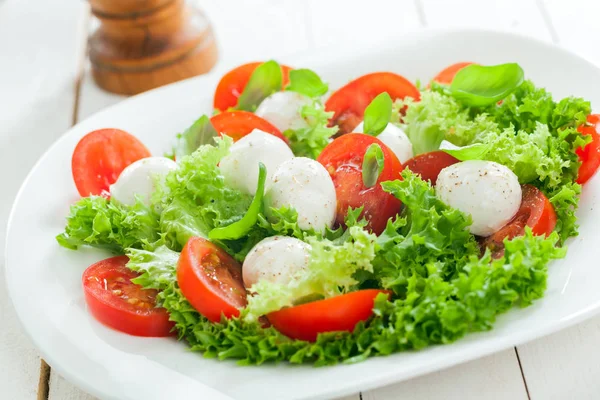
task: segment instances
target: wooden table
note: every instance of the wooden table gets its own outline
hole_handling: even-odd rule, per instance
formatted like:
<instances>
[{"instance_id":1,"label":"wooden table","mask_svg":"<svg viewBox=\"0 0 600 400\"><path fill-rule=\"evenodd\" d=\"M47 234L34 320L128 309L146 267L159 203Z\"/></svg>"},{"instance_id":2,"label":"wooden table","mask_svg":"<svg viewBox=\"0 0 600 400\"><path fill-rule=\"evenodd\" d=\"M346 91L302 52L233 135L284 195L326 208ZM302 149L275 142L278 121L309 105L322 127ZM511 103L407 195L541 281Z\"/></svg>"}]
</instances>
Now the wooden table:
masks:
<instances>
[{"instance_id":1,"label":"wooden table","mask_svg":"<svg viewBox=\"0 0 600 400\"><path fill-rule=\"evenodd\" d=\"M403 33L424 28L457 27L478 27L516 32L561 45L600 65L598 46L600 39L600 2L593 0L348 0L342 2L333 0L200 0L199 2L213 22L221 49L221 62L231 64L249 60L288 56L343 42L355 42L358 48L388 37L401 38ZM0 243L5 235L5 223L12 200L27 171L51 143L71 126L94 112L121 101L123 97L106 94L93 85L85 57L87 35L94 23L84 1L6 0L0 3L0 167L3 187L0 191ZM431 399L600 399L600 318L595 318L575 327L503 352L409 381L347 397L354 400ZM3 399L83 400L93 398L68 382L43 363L21 327L6 293L3 271L0 276L0 385Z\"/></svg>"}]
</instances>

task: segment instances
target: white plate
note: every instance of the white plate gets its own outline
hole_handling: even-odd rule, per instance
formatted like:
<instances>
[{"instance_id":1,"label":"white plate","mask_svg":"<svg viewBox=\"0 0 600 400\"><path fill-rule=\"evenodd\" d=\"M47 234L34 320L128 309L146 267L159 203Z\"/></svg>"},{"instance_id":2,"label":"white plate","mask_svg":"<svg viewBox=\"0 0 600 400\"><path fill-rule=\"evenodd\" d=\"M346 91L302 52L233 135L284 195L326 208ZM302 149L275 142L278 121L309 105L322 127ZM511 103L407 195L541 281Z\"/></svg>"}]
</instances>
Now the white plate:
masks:
<instances>
[{"instance_id":1,"label":"white plate","mask_svg":"<svg viewBox=\"0 0 600 400\"><path fill-rule=\"evenodd\" d=\"M60 248L54 238L63 228L69 205L78 198L71 176L70 161L75 144L86 133L97 128L118 127L137 135L157 155L168 149L174 134L189 126L201 113L210 113L213 90L222 70L210 74L143 94L99 113L74 127L49 149L29 174L18 195L9 221L6 254L6 269L9 292L24 327L51 366L86 391L103 398L136 399L194 398L287 399L326 398L348 394L406 379L489 354L561 329L591 316L599 310L600 296L597 285L600 280L598 235L600 179L596 178L585 187L580 209L581 235L570 243L568 258L551 264L547 292L544 299L525 309L515 309L500 317L493 331L470 335L454 344L371 359L359 364L320 368L282 364L257 367L239 367L233 362L221 362L187 351L185 345L170 339L143 339L121 334L99 324L86 312L80 281L84 267L106 256L93 250L75 252ZM587 62L561 49L536 41L506 34L472 31L420 32L364 50L351 49L323 51L300 60L281 60L292 65L313 68L335 87L362 74L379 70L397 71L409 78L426 81L442 68L454 62L468 60L489 64L517 61L537 84L548 87L556 96L578 95L600 105L600 71Z\"/></svg>"}]
</instances>

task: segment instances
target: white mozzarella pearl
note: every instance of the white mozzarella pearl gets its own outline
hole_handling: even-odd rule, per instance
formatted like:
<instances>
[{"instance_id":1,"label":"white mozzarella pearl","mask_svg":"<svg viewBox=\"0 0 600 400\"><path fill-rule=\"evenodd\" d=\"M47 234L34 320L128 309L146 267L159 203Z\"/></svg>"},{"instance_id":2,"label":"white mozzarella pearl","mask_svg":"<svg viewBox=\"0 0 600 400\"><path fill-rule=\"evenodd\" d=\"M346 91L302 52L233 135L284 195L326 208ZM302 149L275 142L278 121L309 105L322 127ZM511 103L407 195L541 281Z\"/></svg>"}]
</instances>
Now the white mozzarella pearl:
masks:
<instances>
[{"instance_id":1,"label":"white mozzarella pearl","mask_svg":"<svg viewBox=\"0 0 600 400\"><path fill-rule=\"evenodd\" d=\"M265 119L283 132L289 129L298 129L308 127L307 123L300 113L303 106L311 104L312 100L308 97L299 93L290 91L281 91L274 93L262 101L256 110L255 114Z\"/></svg>"},{"instance_id":2,"label":"white mozzarella pearl","mask_svg":"<svg viewBox=\"0 0 600 400\"><path fill-rule=\"evenodd\" d=\"M265 280L275 283L286 285L299 272L306 269L309 263L311 246L300 240L292 237L282 236L272 236L264 239L254 246L250 251L244 261L242 270L244 285L248 289L261 280Z\"/></svg>"},{"instance_id":3,"label":"white mozzarella pearl","mask_svg":"<svg viewBox=\"0 0 600 400\"><path fill-rule=\"evenodd\" d=\"M267 172L267 184L271 177L280 164L294 156L291 150L285 142L278 137L256 129L249 134L243 137L233 144L230 149L230 153L221 160L219 166L227 184L247 194L254 195L256 191L257 187L259 167L258 166L260 161L265 165Z\"/></svg>"},{"instance_id":4,"label":"white mozzarella pearl","mask_svg":"<svg viewBox=\"0 0 600 400\"><path fill-rule=\"evenodd\" d=\"M115 200L126 205L134 205L136 201L136 196L148 206L152 195L156 189L156 180L164 176L169 172L177 168L177 164L173 160L163 157L148 157L136 161L125 168L121 173L115 183L110 186L111 197Z\"/></svg>"},{"instance_id":5,"label":"white mozzarella pearl","mask_svg":"<svg viewBox=\"0 0 600 400\"><path fill-rule=\"evenodd\" d=\"M314 160L303 157L296 157L281 164L273 176L271 185L265 197L265 207L268 217L272 208L290 207L295 209L298 214L298 224L300 228L305 230L312 229L316 231L322 231L327 227L332 227L335 221L336 211L336 194L334 185L328 172L321 164Z\"/></svg>"},{"instance_id":6,"label":"white mozzarella pearl","mask_svg":"<svg viewBox=\"0 0 600 400\"><path fill-rule=\"evenodd\" d=\"M522 198L522 191L517 177L510 169L503 165L489 161L472 160L458 163L445 168L439 174L435 188L437 197L450 206L471 215L473 222L470 228L471 233L481 236L488 236L497 231L508 223L519 210Z\"/></svg>"}]
</instances>

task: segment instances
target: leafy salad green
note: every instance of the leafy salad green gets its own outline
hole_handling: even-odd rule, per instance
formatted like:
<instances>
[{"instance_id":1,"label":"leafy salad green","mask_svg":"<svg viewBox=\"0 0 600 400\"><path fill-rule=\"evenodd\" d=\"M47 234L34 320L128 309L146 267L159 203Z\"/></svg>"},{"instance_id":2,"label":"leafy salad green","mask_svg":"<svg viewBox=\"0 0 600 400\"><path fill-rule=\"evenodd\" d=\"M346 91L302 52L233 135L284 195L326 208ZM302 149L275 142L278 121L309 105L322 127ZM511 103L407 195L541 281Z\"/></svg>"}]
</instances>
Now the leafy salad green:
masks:
<instances>
[{"instance_id":1,"label":"leafy salad green","mask_svg":"<svg viewBox=\"0 0 600 400\"><path fill-rule=\"evenodd\" d=\"M450 86L434 83L420 92L420 99L392 99L387 92L375 97L364 113L364 133L377 137L390 123L405 130L415 155L438 150L444 140L460 148L446 151L459 160L490 160L508 167L522 184L533 184L548 198L556 213L556 227L550 235L536 235L529 226L524 228L524 234L505 240L502 254L481 248L478 238L469 232L473 217L439 200L434 186L406 168L398 178L381 183L381 189L402 203L402 208L379 235L369 231L362 208L349 209L344 224L332 229L308 229L301 225L297 210L291 207L266 210L262 203L269 171L260 163L256 194L252 196L229 184L218 165L229 153L234 140L227 136L220 137L206 115L177 137L173 153L178 167L159 180L149 205L139 199L133 206L99 196L84 197L72 206L64 232L56 236L59 245L74 250L87 245L129 256L128 268L140 274L132 282L157 291L157 306L166 308L180 338L207 357L238 359L241 364L260 364L273 361L310 362L319 365L361 361L367 357L454 342L469 332L490 330L498 316L514 306L525 307L545 294L549 261L566 256L565 241L578 233L575 212L582 186L576 183L580 161L575 151L592 140L578 130L592 110L588 101L571 97L558 101L526 79L518 63L491 67L474 66L460 71ZM240 263L261 240L278 235L293 237L310 245L308 266L286 283L262 280L248 287L248 301L238 317L212 322L196 310L183 294L177 279L178 256L191 237L210 239ZM358 323L352 332L321 332L314 342L291 339L261 320L267 314L302 303L327 299L368 288L387 290L376 297L371 318ZM291 70L286 90L298 93L311 100L297 111L306 124L283 132L295 156L317 159L338 130L327 123L333 114L320 100L329 88L313 70ZM259 103L283 86L280 64L269 60L256 69L239 99L237 109L254 111ZM372 144L360 160L363 187L374 188L385 167L381 146Z\"/></svg>"}]
</instances>

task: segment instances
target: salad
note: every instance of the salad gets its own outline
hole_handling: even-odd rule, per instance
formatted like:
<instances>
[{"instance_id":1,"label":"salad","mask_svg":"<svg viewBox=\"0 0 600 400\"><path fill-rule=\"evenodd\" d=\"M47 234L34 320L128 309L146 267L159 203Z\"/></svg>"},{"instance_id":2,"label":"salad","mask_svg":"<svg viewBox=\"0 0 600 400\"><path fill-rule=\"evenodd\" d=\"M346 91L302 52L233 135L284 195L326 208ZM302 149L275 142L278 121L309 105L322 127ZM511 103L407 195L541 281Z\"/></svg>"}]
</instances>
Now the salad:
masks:
<instances>
[{"instance_id":1,"label":"salad","mask_svg":"<svg viewBox=\"0 0 600 400\"><path fill-rule=\"evenodd\" d=\"M64 231L56 237L61 246L74 250L90 246L112 252L114 256L93 264L83 272L82 284L89 312L103 324L135 336L175 336L203 355L253 364L277 361L323 365L364 360L369 357L453 342L470 332L490 330L498 315L516 306L525 307L544 295L550 260L565 257L567 239L577 235L576 210L582 187L600 167L600 115L592 114L589 101L572 97L559 100L524 77L523 69L516 63L487 66L463 62L448 67L423 86L392 72L377 72L358 77L332 93L316 72L267 62L245 64L225 74L216 88L213 113L204 115L174 139L174 146L164 156L152 155L137 138L119 129L100 129L85 135L76 146L72 158L72 174L81 199L72 205Z\"/></svg>"}]
</instances>

